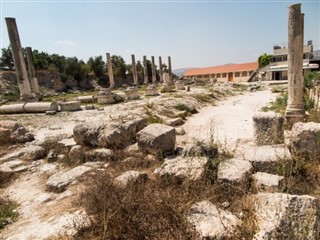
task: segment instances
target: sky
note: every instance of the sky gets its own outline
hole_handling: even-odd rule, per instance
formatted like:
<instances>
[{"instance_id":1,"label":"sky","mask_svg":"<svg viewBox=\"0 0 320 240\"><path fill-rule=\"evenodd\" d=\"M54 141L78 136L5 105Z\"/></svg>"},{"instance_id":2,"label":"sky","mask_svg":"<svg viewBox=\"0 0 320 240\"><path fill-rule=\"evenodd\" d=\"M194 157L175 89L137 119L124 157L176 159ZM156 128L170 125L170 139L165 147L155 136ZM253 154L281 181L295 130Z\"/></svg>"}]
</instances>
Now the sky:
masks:
<instances>
[{"instance_id":1,"label":"sky","mask_svg":"<svg viewBox=\"0 0 320 240\"><path fill-rule=\"evenodd\" d=\"M237 0L227 1L203 0L178 0L174 1L166 0L145 0L135 1L129 0L109 1L103 0L81 1L43 0L0 0L1 14L1 48L9 46L9 40L5 21L5 17L15 17L17 24L21 41L23 47L31 47L51 54L56 53L70 57L74 56L87 62L89 57L102 55L105 61L107 51L112 55L121 55L127 63L131 63L131 54L135 54L136 60L142 60L144 54L148 58L162 56L163 63L167 64L167 56L171 56L173 69L192 67L204 67L236 63L252 62L257 60L258 56L264 53L272 53L274 44L286 44L288 36L288 6L297 1L249 0L243 1ZM300 1L302 5L302 11L305 15L304 40L313 40L314 49L320 49L320 1L316 0Z\"/></svg>"}]
</instances>

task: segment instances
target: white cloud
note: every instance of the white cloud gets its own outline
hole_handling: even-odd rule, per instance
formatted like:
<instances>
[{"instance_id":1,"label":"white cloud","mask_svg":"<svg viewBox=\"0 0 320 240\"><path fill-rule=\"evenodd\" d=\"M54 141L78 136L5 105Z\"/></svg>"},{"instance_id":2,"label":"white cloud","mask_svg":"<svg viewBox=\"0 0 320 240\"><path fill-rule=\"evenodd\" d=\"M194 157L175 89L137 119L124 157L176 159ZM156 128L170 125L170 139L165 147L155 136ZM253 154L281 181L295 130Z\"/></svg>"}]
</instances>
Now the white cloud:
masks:
<instances>
[{"instance_id":1,"label":"white cloud","mask_svg":"<svg viewBox=\"0 0 320 240\"><path fill-rule=\"evenodd\" d=\"M78 45L74 42L70 40L59 40L55 42L60 45L70 46L74 46Z\"/></svg>"}]
</instances>

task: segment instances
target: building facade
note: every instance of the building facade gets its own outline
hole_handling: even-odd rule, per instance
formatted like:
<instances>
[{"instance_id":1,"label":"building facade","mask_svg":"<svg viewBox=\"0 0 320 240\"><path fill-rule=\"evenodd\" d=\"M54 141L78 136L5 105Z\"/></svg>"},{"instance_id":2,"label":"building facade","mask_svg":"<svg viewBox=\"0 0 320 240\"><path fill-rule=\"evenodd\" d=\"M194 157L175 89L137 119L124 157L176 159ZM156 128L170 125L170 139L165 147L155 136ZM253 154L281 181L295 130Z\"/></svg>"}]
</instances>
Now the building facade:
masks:
<instances>
[{"instance_id":1,"label":"building facade","mask_svg":"<svg viewBox=\"0 0 320 240\"><path fill-rule=\"evenodd\" d=\"M265 75L264 77L268 80L288 80L288 50L286 45L280 46L282 45L275 45L273 48L273 53L269 66L264 72L260 71L261 75ZM315 70L319 69L319 65L315 62L313 62L314 58L313 53L313 48L312 41L308 41L308 42L303 48L303 74L308 71Z\"/></svg>"},{"instance_id":2,"label":"building facade","mask_svg":"<svg viewBox=\"0 0 320 240\"><path fill-rule=\"evenodd\" d=\"M251 63L233 64L229 64L221 66L217 66L205 68L200 68L187 70L184 74L184 77L191 80L199 80L223 82L246 82L253 78L257 72L258 66L258 62L249 62Z\"/></svg>"}]
</instances>

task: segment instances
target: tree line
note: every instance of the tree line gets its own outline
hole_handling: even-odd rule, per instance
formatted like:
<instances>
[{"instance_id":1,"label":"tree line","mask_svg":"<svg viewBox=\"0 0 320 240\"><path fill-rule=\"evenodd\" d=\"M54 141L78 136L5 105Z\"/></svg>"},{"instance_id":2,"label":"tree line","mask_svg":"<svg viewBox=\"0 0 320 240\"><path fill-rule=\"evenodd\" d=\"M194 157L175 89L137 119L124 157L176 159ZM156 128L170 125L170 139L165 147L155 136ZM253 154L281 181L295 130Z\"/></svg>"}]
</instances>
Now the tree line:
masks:
<instances>
[{"instance_id":1,"label":"tree line","mask_svg":"<svg viewBox=\"0 0 320 240\"><path fill-rule=\"evenodd\" d=\"M35 70L45 70L51 72L60 74L62 81L66 80L70 76L74 78L75 80L80 81L92 75L98 82L107 78L107 71L106 62L104 61L102 56L90 57L86 62L76 57L67 57L57 54L49 54L45 52L37 50L32 50ZM132 64L126 64L125 60L120 56L116 55L112 55L111 60L113 68L114 77L117 79L125 79L131 75L132 76ZM2 55L0 58L0 69L5 70L14 70L14 65L10 46L1 49ZM138 76L142 78L144 69L141 62L137 60L136 65ZM152 68L151 61L147 59L147 67L149 79L151 79L152 73ZM163 72L167 71L167 66L163 63ZM26 62L26 52L24 47L23 52ZM156 71L159 72L158 68Z\"/></svg>"}]
</instances>

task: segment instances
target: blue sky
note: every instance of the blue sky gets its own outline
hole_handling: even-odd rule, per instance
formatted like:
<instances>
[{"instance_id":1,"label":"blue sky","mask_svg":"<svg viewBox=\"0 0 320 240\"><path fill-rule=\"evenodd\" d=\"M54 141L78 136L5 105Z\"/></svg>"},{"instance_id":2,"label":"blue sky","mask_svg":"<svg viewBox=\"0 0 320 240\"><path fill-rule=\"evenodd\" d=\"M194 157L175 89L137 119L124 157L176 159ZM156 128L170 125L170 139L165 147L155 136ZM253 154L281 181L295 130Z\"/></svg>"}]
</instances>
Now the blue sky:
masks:
<instances>
[{"instance_id":1,"label":"blue sky","mask_svg":"<svg viewBox=\"0 0 320 240\"><path fill-rule=\"evenodd\" d=\"M75 56L86 61L91 56L97 56L102 55L105 59L105 53L109 52L113 55L120 55L130 64L130 54L135 54L137 60L141 60L143 55L158 57L162 56L163 62L167 64L167 56L171 55L173 69L185 67L201 67L256 61L257 57L263 53L272 53L273 44L287 43L287 32L288 6L297 2L293 1L235 1L171 1L167 0L149 1L53 1L38 0L30 1L1 0L1 47L8 47L9 41L4 17L15 17L16 19L23 47L30 46L35 49L52 53L62 54L69 57ZM305 15L305 40L313 40L315 49L320 49L320 5L319 0L302 1L302 11Z\"/></svg>"}]
</instances>

